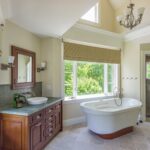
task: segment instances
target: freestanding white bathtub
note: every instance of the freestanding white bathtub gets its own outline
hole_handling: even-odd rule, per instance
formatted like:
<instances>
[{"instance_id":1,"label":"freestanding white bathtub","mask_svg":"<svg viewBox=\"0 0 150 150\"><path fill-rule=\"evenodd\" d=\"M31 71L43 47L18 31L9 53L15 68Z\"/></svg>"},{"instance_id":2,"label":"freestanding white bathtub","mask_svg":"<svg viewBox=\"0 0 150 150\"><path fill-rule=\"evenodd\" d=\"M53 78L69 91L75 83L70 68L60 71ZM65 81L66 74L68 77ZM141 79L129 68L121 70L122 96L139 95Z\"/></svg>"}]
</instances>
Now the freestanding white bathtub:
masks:
<instances>
[{"instance_id":1,"label":"freestanding white bathtub","mask_svg":"<svg viewBox=\"0 0 150 150\"><path fill-rule=\"evenodd\" d=\"M118 131L122 131L125 133L129 128L134 126L136 124L140 110L142 106L142 103L139 101L135 99L127 98L123 98L122 100L122 104L121 106L117 106L115 103L114 98L113 99L103 100L94 101L86 102L81 103L80 105L83 111L84 112L85 112L87 119L87 124L89 129L94 132L100 135L109 135L115 133L120 134L119 137L123 133ZM118 104L120 100L121 99L117 99Z\"/></svg>"}]
</instances>

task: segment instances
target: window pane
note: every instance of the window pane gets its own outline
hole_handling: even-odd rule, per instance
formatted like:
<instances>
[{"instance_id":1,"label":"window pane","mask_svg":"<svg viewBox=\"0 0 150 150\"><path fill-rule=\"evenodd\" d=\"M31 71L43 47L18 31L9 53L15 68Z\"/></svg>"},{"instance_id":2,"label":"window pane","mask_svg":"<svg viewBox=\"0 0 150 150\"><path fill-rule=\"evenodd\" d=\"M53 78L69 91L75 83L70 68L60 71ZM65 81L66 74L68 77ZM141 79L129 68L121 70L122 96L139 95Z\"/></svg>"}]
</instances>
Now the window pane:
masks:
<instances>
[{"instance_id":1,"label":"window pane","mask_svg":"<svg viewBox=\"0 0 150 150\"><path fill-rule=\"evenodd\" d=\"M98 2L96 5L91 8L88 12L81 17L81 19L82 19L93 22L98 23Z\"/></svg>"},{"instance_id":2,"label":"window pane","mask_svg":"<svg viewBox=\"0 0 150 150\"><path fill-rule=\"evenodd\" d=\"M65 61L65 72L64 70L65 74L65 95L66 97L71 96L73 96L73 63L70 61Z\"/></svg>"},{"instance_id":3,"label":"window pane","mask_svg":"<svg viewBox=\"0 0 150 150\"><path fill-rule=\"evenodd\" d=\"M78 95L82 95L95 94L99 94L104 92L104 65L102 64L92 63L82 62L78 62L77 65L77 87Z\"/></svg>"},{"instance_id":4,"label":"window pane","mask_svg":"<svg viewBox=\"0 0 150 150\"><path fill-rule=\"evenodd\" d=\"M150 79L150 63L147 63L146 66L146 78L149 79Z\"/></svg>"}]
</instances>

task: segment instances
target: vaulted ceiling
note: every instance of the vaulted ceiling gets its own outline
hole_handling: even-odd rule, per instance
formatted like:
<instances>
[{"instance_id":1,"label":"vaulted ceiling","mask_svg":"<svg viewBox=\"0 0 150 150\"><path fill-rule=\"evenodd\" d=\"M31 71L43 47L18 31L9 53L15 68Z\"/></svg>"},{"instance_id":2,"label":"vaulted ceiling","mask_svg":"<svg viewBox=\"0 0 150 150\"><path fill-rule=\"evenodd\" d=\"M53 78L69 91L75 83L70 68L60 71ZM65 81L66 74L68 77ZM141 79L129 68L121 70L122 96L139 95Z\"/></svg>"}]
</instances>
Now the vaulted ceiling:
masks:
<instances>
[{"instance_id":1,"label":"vaulted ceiling","mask_svg":"<svg viewBox=\"0 0 150 150\"><path fill-rule=\"evenodd\" d=\"M2 8L2 12L4 16L4 18L9 20L26 29L38 35L45 36L53 36L57 37L61 36L77 22L81 16L89 10L98 0L0 0L0 3ZM146 8L142 22L138 27L143 27L149 25L150 25L150 18L149 20L150 12L150 0L132 0L133 3L135 3L136 7L134 8L138 8L143 6ZM127 5L129 4L130 0L109 0L111 4L114 9L116 15L122 14ZM115 28L120 28L120 25ZM1 11L0 13L0 20L1 18ZM120 32L118 31L116 30L116 32Z\"/></svg>"},{"instance_id":2,"label":"vaulted ceiling","mask_svg":"<svg viewBox=\"0 0 150 150\"><path fill-rule=\"evenodd\" d=\"M8 19L22 27L23 27L28 30L39 35L48 36L61 36L78 21L80 17L92 7L99 0L0 0L3 14L5 19Z\"/></svg>"}]
</instances>

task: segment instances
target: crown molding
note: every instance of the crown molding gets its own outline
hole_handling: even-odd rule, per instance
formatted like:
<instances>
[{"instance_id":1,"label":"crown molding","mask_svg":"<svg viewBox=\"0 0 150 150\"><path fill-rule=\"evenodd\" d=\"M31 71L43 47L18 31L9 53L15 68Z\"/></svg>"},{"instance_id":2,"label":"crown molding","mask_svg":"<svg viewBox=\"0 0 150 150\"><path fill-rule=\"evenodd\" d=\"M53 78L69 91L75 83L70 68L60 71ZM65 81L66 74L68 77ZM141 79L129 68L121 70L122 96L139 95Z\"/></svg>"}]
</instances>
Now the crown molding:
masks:
<instances>
[{"instance_id":1,"label":"crown molding","mask_svg":"<svg viewBox=\"0 0 150 150\"><path fill-rule=\"evenodd\" d=\"M140 29L135 30L129 33L125 33L124 36L124 41L130 41L143 37L150 35L150 25L145 27L144 27Z\"/></svg>"},{"instance_id":2,"label":"crown molding","mask_svg":"<svg viewBox=\"0 0 150 150\"><path fill-rule=\"evenodd\" d=\"M128 33L122 33L124 34L116 33L112 32L101 29L91 26L79 23L78 23L74 25L74 27L79 29L88 31L97 33L101 34L115 38L117 38L121 39L126 42L129 41L130 41L146 36L150 35L150 25L147 26L139 29L137 29Z\"/></svg>"},{"instance_id":3,"label":"crown molding","mask_svg":"<svg viewBox=\"0 0 150 150\"><path fill-rule=\"evenodd\" d=\"M92 26L80 23L76 23L73 27L84 30L97 33L102 34L116 38L123 39L123 36L120 34L112 32L102 29Z\"/></svg>"}]
</instances>

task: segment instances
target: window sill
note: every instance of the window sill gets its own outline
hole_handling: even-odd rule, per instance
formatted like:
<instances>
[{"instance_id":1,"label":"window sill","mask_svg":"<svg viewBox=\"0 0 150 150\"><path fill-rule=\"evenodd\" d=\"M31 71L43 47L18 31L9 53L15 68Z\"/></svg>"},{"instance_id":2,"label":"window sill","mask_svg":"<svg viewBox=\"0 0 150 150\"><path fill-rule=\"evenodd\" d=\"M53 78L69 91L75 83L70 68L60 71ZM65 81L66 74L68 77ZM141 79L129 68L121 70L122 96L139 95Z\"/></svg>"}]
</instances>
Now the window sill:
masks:
<instances>
[{"instance_id":1,"label":"window sill","mask_svg":"<svg viewBox=\"0 0 150 150\"><path fill-rule=\"evenodd\" d=\"M64 99L64 102L62 103L67 104L72 104L77 103L77 104L88 101L100 100L104 99L108 99L113 97L113 95L109 96L102 95L88 96L90 95L86 96L81 96L74 98L72 98L68 99L70 98Z\"/></svg>"}]
</instances>

